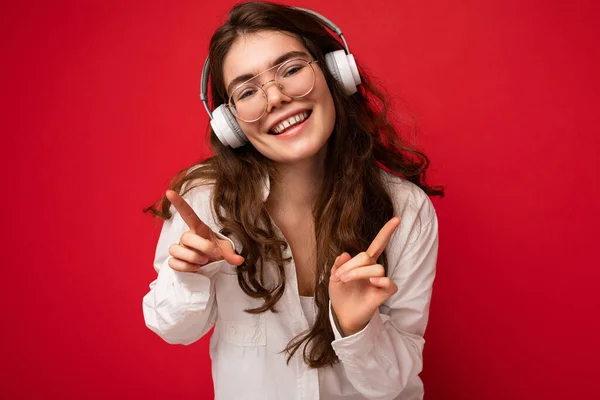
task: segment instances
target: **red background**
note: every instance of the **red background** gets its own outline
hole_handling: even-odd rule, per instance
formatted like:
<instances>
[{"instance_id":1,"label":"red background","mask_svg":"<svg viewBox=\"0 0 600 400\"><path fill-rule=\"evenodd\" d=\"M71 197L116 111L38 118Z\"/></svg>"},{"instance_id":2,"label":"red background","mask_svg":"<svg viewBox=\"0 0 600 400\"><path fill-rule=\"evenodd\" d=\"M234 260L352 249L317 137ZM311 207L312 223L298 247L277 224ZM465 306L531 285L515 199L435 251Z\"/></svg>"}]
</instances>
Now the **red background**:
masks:
<instances>
[{"instance_id":1,"label":"red background","mask_svg":"<svg viewBox=\"0 0 600 400\"><path fill-rule=\"evenodd\" d=\"M596 253L600 218L599 151L599 3L595 1L341 1L304 0L293 3L324 13L344 30L352 52L382 81L396 100L403 98L412 107L422 129L415 141L432 160L428 182L447 186L445 199L433 198L440 222L440 254L425 355L426 399L599 399L599 261ZM211 398L212 387L206 337L189 347L167 345L144 326L140 302L155 274L151 264L160 226L140 211L162 194L174 173L206 154L204 136L207 119L197 95L200 69L206 55L209 37L232 5L232 1L71 1L3 3L0 15L2 54L2 177L4 183L2 261L1 398L17 398Z\"/></svg>"}]
</instances>

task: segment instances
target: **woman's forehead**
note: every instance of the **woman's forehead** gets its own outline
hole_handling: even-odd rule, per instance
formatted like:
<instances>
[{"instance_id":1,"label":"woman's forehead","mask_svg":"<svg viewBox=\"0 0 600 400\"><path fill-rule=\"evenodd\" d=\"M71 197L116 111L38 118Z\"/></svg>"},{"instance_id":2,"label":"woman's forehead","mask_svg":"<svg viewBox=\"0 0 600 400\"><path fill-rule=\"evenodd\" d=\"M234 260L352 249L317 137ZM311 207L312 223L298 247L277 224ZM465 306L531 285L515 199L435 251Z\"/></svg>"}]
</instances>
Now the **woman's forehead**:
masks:
<instances>
[{"instance_id":1,"label":"woman's forehead","mask_svg":"<svg viewBox=\"0 0 600 400\"><path fill-rule=\"evenodd\" d=\"M263 31L254 33L241 35L234 41L225 58L223 64L224 81L226 85L237 76L248 74L255 75L270 67L274 61L281 55L294 50L309 53L303 44L292 34L273 31Z\"/></svg>"}]
</instances>

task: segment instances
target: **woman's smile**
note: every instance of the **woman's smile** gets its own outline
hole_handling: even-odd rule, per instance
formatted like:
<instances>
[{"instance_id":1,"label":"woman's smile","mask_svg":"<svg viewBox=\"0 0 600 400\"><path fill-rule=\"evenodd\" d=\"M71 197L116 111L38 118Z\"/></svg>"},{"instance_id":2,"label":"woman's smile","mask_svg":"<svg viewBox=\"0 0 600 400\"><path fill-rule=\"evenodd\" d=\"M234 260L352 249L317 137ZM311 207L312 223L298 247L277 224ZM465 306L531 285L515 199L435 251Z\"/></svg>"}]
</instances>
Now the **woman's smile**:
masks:
<instances>
[{"instance_id":1,"label":"woman's smile","mask_svg":"<svg viewBox=\"0 0 600 400\"><path fill-rule=\"evenodd\" d=\"M301 133L307 126L311 122L312 111L305 111L301 113L291 117L283 122L277 125L269 131L269 134L279 139L284 139L292 137L297 135Z\"/></svg>"}]
</instances>

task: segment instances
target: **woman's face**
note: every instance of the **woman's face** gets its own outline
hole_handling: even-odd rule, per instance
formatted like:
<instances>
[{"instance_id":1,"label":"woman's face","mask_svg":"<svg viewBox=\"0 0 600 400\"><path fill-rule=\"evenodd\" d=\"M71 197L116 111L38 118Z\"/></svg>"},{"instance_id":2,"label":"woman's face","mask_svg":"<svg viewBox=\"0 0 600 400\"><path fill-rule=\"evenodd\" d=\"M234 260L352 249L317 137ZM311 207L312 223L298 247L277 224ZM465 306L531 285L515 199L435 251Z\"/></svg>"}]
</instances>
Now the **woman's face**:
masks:
<instances>
[{"instance_id":1,"label":"woman's face","mask_svg":"<svg viewBox=\"0 0 600 400\"><path fill-rule=\"evenodd\" d=\"M254 122L244 122L238 118L238 123L254 147L265 156L274 161L282 163L291 163L307 159L316 155L319 150L323 148L333 130L335 119L335 109L332 97L321 69L323 66L317 63L311 63L315 74L315 82L312 91L304 97L292 98L284 94L274 82L267 83L275 78L277 67L265 72L251 81L259 86L265 83L263 89L267 97L267 110L263 117ZM224 60L223 68L225 85L228 89L228 96L240 82L235 83L236 78L244 75L255 76L282 61L280 57L292 51L305 53L304 56L293 55L293 59L300 58L310 62L314 58L298 39L289 34L270 31L263 31L257 33L242 35L233 44ZM284 121L291 125L282 131ZM308 119L302 120L308 113ZM294 116L301 118L287 119Z\"/></svg>"}]
</instances>

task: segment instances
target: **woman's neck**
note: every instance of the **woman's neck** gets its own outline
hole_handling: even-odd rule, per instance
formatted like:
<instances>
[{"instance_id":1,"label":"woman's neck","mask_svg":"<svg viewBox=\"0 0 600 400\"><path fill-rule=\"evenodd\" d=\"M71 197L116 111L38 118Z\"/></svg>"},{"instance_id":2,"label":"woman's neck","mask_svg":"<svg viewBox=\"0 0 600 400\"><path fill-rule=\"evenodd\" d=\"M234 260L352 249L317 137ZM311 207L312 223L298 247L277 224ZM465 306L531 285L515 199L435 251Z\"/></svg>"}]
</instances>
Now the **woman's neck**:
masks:
<instances>
[{"instance_id":1,"label":"woman's neck","mask_svg":"<svg viewBox=\"0 0 600 400\"><path fill-rule=\"evenodd\" d=\"M282 164L278 165L278 178L271 181L269 198L267 200L267 205L282 210L310 211L321 187L321 185L324 173L326 148L324 148L313 157L291 164Z\"/></svg>"}]
</instances>

